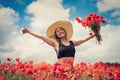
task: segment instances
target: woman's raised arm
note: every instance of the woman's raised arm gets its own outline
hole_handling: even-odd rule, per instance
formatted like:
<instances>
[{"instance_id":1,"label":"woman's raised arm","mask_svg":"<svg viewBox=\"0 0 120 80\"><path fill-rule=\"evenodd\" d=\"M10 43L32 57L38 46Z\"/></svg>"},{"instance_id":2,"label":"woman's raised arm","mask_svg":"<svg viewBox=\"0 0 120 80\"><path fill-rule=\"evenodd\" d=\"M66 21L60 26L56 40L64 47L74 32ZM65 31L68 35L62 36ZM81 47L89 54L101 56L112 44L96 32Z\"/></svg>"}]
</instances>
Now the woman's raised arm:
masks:
<instances>
[{"instance_id":1,"label":"woman's raised arm","mask_svg":"<svg viewBox=\"0 0 120 80\"><path fill-rule=\"evenodd\" d=\"M22 32L23 34L27 33L37 38L41 39L49 45L53 47L54 48L56 48L57 42L53 39L47 37L43 35L32 31L24 27L22 28Z\"/></svg>"},{"instance_id":2,"label":"woman's raised arm","mask_svg":"<svg viewBox=\"0 0 120 80\"><path fill-rule=\"evenodd\" d=\"M95 34L93 35L91 35L83 39L74 41L73 42L75 46L78 46L83 43L89 40L95 36Z\"/></svg>"}]
</instances>

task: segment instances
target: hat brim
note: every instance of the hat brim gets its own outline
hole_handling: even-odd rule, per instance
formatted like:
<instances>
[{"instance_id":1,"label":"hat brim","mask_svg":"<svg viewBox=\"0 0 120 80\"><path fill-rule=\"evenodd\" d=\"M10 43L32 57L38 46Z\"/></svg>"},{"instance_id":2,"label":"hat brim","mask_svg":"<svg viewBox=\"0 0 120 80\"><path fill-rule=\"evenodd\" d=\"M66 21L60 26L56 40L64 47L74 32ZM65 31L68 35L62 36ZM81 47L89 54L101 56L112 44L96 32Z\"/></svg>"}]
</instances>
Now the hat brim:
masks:
<instances>
[{"instance_id":1,"label":"hat brim","mask_svg":"<svg viewBox=\"0 0 120 80\"><path fill-rule=\"evenodd\" d=\"M67 21L58 21L49 26L48 30L47 28L46 36L50 38L51 38L55 37L54 33L57 28L60 27L64 29L66 31L67 35L67 39L70 40L72 38L73 32L73 28L71 23Z\"/></svg>"}]
</instances>

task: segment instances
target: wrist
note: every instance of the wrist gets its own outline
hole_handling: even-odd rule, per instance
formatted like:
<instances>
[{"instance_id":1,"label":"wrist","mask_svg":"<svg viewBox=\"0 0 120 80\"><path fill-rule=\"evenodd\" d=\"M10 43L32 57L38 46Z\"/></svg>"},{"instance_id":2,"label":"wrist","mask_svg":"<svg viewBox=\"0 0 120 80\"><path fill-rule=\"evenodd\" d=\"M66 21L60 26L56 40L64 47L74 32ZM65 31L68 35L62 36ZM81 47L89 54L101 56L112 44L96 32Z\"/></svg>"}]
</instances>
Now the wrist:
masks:
<instances>
[{"instance_id":1,"label":"wrist","mask_svg":"<svg viewBox=\"0 0 120 80\"><path fill-rule=\"evenodd\" d=\"M31 31L29 30L27 30L27 33L31 33Z\"/></svg>"},{"instance_id":2,"label":"wrist","mask_svg":"<svg viewBox=\"0 0 120 80\"><path fill-rule=\"evenodd\" d=\"M91 38L89 39L93 38L93 35L92 35L88 37Z\"/></svg>"}]
</instances>

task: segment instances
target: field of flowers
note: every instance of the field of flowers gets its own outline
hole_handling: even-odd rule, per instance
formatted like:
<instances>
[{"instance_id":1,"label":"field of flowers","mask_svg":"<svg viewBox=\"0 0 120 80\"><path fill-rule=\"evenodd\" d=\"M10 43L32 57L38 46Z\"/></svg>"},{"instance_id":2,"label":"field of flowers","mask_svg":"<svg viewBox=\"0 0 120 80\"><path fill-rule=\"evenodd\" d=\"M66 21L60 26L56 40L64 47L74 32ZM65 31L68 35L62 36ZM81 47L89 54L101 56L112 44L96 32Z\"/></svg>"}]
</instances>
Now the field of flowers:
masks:
<instances>
[{"instance_id":1,"label":"field of flowers","mask_svg":"<svg viewBox=\"0 0 120 80\"><path fill-rule=\"evenodd\" d=\"M65 64L53 63L55 64L49 64L45 62L35 63L32 61L25 62L21 62L19 58L14 59L8 58L7 59L5 63L0 63L0 80L120 80L120 65L116 64L114 64L110 66L108 66L108 64L100 62L92 63L87 63L81 62L72 66L72 61L70 60Z\"/></svg>"}]
</instances>

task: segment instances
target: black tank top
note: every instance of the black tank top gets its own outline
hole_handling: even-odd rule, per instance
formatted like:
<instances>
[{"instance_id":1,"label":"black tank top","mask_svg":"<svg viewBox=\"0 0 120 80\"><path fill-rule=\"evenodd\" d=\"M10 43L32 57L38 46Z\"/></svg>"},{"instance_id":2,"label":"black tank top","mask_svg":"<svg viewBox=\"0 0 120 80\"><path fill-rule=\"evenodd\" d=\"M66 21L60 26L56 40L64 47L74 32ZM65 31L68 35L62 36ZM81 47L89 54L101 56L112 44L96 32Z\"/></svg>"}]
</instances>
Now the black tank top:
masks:
<instances>
[{"instance_id":1,"label":"black tank top","mask_svg":"<svg viewBox=\"0 0 120 80\"><path fill-rule=\"evenodd\" d=\"M75 54L75 50L74 45L72 41L69 41L70 45L67 46L61 43L59 43L59 50L57 54L58 54L57 58L58 56L58 60L59 58L68 57L73 57L74 59Z\"/></svg>"}]
</instances>

